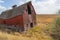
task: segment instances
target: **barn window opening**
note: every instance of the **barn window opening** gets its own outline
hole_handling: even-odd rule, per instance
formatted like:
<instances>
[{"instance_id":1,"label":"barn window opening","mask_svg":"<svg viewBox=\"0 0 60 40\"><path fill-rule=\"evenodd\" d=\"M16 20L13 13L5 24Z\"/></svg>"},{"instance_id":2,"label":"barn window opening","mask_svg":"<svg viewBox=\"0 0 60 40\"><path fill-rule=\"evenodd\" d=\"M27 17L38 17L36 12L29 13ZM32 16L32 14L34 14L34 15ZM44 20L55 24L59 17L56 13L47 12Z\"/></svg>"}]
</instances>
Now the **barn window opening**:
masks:
<instances>
[{"instance_id":1,"label":"barn window opening","mask_svg":"<svg viewBox=\"0 0 60 40\"><path fill-rule=\"evenodd\" d=\"M30 23L30 27L32 28L33 27L33 23Z\"/></svg>"},{"instance_id":2,"label":"barn window opening","mask_svg":"<svg viewBox=\"0 0 60 40\"><path fill-rule=\"evenodd\" d=\"M27 5L28 13L29 14L31 14L31 9L29 5Z\"/></svg>"}]
</instances>

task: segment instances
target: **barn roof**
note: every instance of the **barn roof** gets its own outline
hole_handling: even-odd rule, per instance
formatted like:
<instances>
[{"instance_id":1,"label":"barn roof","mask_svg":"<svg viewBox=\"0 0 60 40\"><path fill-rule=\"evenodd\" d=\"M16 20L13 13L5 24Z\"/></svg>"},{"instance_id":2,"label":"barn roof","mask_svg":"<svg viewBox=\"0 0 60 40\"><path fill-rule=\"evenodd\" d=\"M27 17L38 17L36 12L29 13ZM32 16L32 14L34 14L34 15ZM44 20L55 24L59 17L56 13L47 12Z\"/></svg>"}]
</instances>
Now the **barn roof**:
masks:
<instances>
[{"instance_id":1,"label":"barn roof","mask_svg":"<svg viewBox=\"0 0 60 40\"><path fill-rule=\"evenodd\" d=\"M15 8L13 8L9 10L7 10L3 12L2 13L0 16L0 18L5 19L16 17L16 16L21 15L23 14L25 9L23 8L27 6L26 5L30 4L31 2L32 1L28 2L22 5Z\"/></svg>"}]
</instances>

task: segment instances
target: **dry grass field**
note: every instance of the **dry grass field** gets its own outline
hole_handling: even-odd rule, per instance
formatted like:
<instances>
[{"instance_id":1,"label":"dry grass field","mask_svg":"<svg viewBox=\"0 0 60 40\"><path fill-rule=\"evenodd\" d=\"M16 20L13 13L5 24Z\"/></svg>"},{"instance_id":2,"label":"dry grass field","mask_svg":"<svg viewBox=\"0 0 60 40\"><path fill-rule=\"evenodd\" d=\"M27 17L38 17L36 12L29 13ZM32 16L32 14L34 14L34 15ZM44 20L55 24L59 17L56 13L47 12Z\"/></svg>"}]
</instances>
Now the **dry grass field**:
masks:
<instances>
[{"instance_id":1,"label":"dry grass field","mask_svg":"<svg viewBox=\"0 0 60 40\"><path fill-rule=\"evenodd\" d=\"M0 40L54 40L50 35L44 32L45 26L47 26L49 24L53 23L53 21L59 16L57 15L37 15L37 26L33 28L32 28L25 33L21 33L23 34L17 32L9 34L5 32L0 31Z\"/></svg>"},{"instance_id":2,"label":"dry grass field","mask_svg":"<svg viewBox=\"0 0 60 40\"><path fill-rule=\"evenodd\" d=\"M44 14L46 15L42 14L41 15L37 15L37 21L38 25L40 23L46 24L47 22L48 24L53 23L53 22L56 18L60 16L60 15L56 14Z\"/></svg>"}]
</instances>

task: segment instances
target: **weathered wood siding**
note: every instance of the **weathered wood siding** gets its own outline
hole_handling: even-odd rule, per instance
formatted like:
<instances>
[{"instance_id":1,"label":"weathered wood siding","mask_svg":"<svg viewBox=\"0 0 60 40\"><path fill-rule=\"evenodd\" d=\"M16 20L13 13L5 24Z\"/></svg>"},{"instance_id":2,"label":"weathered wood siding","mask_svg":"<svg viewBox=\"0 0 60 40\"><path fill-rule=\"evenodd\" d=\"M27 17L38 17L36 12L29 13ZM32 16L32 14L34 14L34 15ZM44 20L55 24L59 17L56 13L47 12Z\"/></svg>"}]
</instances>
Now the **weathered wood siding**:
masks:
<instances>
[{"instance_id":1,"label":"weathered wood siding","mask_svg":"<svg viewBox=\"0 0 60 40\"><path fill-rule=\"evenodd\" d=\"M5 20L5 24L10 25L15 25L16 27L16 25L24 27L23 26L23 15L20 15L13 18L9 19L7 19Z\"/></svg>"},{"instance_id":2,"label":"weathered wood siding","mask_svg":"<svg viewBox=\"0 0 60 40\"><path fill-rule=\"evenodd\" d=\"M0 24L4 24L4 20L2 19L0 19Z\"/></svg>"}]
</instances>

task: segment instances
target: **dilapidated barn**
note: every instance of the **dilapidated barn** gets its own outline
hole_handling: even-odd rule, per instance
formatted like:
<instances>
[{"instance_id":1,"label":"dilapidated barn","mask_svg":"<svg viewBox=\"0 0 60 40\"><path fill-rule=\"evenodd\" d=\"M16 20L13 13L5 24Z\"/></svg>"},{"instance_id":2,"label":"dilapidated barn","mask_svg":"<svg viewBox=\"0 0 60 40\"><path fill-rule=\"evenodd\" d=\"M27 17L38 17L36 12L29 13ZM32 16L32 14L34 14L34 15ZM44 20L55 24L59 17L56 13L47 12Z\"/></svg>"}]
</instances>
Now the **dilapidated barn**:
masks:
<instances>
[{"instance_id":1,"label":"dilapidated barn","mask_svg":"<svg viewBox=\"0 0 60 40\"><path fill-rule=\"evenodd\" d=\"M0 16L0 24L6 25L8 29L9 28L10 29L15 27L17 29L22 31L27 30L30 28L34 27L36 24L36 13L32 4L30 3L32 2L28 2L22 5L17 7L17 5L12 6L12 9L8 10L7 10L3 12L2 13Z\"/></svg>"}]
</instances>

